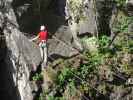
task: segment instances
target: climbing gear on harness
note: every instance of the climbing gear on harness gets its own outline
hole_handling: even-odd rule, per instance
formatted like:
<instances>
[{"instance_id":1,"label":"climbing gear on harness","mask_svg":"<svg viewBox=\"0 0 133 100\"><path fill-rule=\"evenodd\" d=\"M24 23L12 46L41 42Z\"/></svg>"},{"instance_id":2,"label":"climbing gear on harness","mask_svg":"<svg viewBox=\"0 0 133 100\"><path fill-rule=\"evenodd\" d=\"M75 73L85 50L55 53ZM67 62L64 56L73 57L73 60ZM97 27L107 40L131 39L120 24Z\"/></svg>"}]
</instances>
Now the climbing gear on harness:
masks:
<instances>
[{"instance_id":1,"label":"climbing gear on harness","mask_svg":"<svg viewBox=\"0 0 133 100\"><path fill-rule=\"evenodd\" d=\"M43 39L40 44L40 45L43 49L46 48L46 43Z\"/></svg>"}]
</instances>

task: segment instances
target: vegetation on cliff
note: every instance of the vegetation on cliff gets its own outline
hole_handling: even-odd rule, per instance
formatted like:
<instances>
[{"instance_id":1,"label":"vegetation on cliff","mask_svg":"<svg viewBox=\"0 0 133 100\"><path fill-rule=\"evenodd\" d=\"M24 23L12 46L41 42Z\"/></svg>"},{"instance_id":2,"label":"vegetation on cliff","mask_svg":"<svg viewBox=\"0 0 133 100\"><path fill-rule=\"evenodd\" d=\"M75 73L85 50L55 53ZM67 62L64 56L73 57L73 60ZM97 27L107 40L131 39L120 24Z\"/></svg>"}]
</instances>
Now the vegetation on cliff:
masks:
<instances>
[{"instance_id":1,"label":"vegetation on cliff","mask_svg":"<svg viewBox=\"0 0 133 100\"><path fill-rule=\"evenodd\" d=\"M89 46L92 45L94 46L90 49L85 50L84 52L77 56L71 59L66 60L60 59L59 59L51 64L49 64L50 70L52 67L52 70L56 73L53 73L54 78L49 75L49 68L48 67L46 72L52 81L50 84L48 89L44 89L43 91L38 98L38 100L45 100L43 99L52 100L82 100L80 99L87 100L113 100L113 95L117 94L124 98L126 98L122 100L127 100L127 98L131 98L133 99L132 95L131 97L132 92L127 93L127 91L130 91L131 87L127 87L131 84L133 84L129 79L133 77L133 70L132 66L133 54L133 45L132 36L133 34L128 32L128 28L129 24L131 24L133 20L133 17L129 17L123 13L122 9L124 6L126 0L115 0L117 4L118 8L120 8L120 10L117 15L115 25L112 30L116 33L114 37L113 38L109 36L104 35L97 37L99 38L93 37L86 37L81 40L82 42L86 41L89 42ZM71 5L76 4L76 6L71 6L73 13L78 16L76 10L80 9L81 5L80 0L76 1L71 0L70 3ZM36 82L38 79L39 81L42 76L38 77L39 76L38 74L35 78Z\"/></svg>"}]
</instances>

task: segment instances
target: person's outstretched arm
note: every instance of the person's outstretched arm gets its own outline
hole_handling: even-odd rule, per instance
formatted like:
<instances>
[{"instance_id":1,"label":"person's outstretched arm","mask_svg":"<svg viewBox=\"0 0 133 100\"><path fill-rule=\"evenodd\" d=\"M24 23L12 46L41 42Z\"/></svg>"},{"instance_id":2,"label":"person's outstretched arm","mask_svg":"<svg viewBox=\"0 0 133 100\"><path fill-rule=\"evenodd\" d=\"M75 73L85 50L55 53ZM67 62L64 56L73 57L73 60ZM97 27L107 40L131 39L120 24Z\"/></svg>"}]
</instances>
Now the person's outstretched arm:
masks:
<instances>
[{"instance_id":1,"label":"person's outstretched arm","mask_svg":"<svg viewBox=\"0 0 133 100\"><path fill-rule=\"evenodd\" d=\"M39 35L38 35L34 38L29 40L32 41L33 41L39 38Z\"/></svg>"}]
</instances>

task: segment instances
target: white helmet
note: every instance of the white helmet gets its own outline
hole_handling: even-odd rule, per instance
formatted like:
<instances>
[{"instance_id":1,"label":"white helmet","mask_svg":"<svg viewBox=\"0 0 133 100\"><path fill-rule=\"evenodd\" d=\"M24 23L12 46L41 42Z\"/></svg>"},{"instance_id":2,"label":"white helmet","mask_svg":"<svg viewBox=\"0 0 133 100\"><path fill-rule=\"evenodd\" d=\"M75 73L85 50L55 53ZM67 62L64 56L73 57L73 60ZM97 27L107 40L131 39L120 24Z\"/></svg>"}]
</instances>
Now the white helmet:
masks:
<instances>
[{"instance_id":1,"label":"white helmet","mask_svg":"<svg viewBox=\"0 0 133 100\"><path fill-rule=\"evenodd\" d=\"M43 24L40 28L41 31L45 30L45 26Z\"/></svg>"}]
</instances>

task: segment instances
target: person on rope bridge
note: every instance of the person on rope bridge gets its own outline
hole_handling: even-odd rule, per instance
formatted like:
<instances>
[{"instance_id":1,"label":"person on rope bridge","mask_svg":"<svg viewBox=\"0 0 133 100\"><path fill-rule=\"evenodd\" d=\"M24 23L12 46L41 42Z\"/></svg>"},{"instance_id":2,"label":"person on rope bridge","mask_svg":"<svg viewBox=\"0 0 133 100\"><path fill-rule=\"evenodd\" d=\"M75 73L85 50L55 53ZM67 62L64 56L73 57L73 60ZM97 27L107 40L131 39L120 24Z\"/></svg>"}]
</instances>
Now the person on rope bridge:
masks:
<instances>
[{"instance_id":1,"label":"person on rope bridge","mask_svg":"<svg viewBox=\"0 0 133 100\"><path fill-rule=\"evenodd\" d=\"M47 43L48 33L46 28L43 24L40 28L40 31L36 37L31 40L32 41L33 41L39 38L39 43L40 51L42 59L42 65L45 65L41 67L46 67L47 63Z\"/></svg>"}]
</instances>

